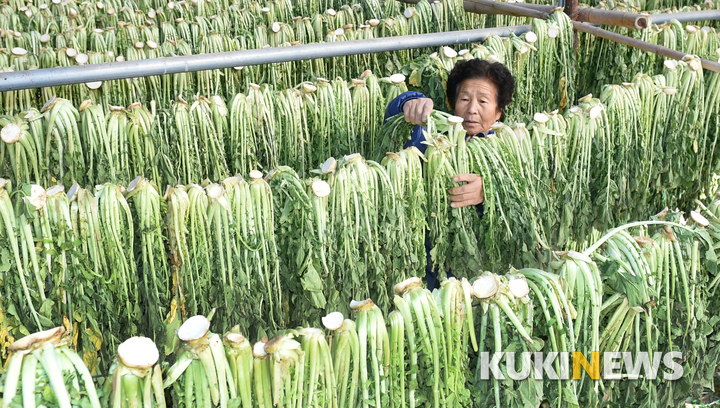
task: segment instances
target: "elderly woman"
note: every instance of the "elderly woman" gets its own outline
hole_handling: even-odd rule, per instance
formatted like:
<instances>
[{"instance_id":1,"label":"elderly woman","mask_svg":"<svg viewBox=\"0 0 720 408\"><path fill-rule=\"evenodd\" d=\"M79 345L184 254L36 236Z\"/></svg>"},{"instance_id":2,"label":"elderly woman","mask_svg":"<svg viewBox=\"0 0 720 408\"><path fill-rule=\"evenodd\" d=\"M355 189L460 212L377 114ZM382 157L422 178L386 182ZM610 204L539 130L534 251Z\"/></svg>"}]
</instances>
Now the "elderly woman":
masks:
<instances>
[{"instance_id":1,"label":"elderly woman","mask_svg":"<svg viewBox=\"0 0 720 408\"><path fill-rule=\"evenodd\" d=\"M468 140L474 137L484 137L494 132L490 127L501 118L512 99L515 87L515 81L509 70L500 63L491 63L485 60L474 59L457 63L448 76L447 87L447 99L455 115L464 118L463 126L467 133ZM426 148L422 125L426 122L434 107L433 101L419 92L405 92L393 100L387 107L385 119L403 112L406 121L415 125L412 134L405 147L414 146L424 152ZM451 189L449 199L453 208L459 208L475 204L479 217L483 212L482 204L484 200L482 178L475 174L459 174L454 177L454 182L466 182L467 184ZM439 284L436 279L437 273L431 270L429 261L426 277L429 290ZM429 241L426 237L426 245L428 253L430 249Z\"/></svg>"},{"instance_id":2,"label":"elderly woman","mask_svg":"<svg viewBox=\"0 0 720 408\"><path fill-rule=\"evenodd\" d=\"M447 87L447 97L454 114L463 118L463 126L467 133L468 140L474 137L483 137L492 133L491 126L501 118L512 99L515 87L515 81L509 70L500 63L491 63L485 60L474 59L457 63L448 76ZM415 125L412 134L405 147L414 146L424 152L427 146L421 143L425 140L421 126L426 122L434 107L432 99L426 98L421 92L404 92L387 106L385 120L403 111L406 121ZM482 180L477 174L458 174L453 181L467 183L466 185L452 189L450 195L451 207L456 208L480 204L484 201Z\"/></svg>"}]
</instances>

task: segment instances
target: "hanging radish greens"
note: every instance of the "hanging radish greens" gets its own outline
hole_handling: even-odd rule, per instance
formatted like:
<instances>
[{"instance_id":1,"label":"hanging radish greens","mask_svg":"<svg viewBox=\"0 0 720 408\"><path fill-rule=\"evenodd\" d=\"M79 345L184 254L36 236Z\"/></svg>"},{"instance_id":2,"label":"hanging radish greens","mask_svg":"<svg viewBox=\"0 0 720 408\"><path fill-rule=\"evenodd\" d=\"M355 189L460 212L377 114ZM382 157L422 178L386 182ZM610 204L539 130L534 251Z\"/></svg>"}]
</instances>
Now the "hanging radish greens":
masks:
<instances>
[{"instance_id":1,"label":"hanging radish greens","mask_svg":"<svg viewBox=\"0 0 720 408\"><path fill-rule=\"evenodd\" d=\"M464 13L462 1L365 0L352 5L339 0L121 1L27 3L10 0L0 7L0 70L6 72L129 61L139 65L160 58L281 47L288 54L303 44L334 43L529 23L531 31L490 36L466 47L421 48L85 83L5 92L0 99L0 372L2 407L277 407L461 407L480 406L635 407L680 406L712 384L720 357L716 250L720 236L720 200L717 195L720 76L704 69L701 58L717 61L720 42L716 22L668 23L642 30L612 30L688 54L679 62L580 33L576 50L571 18L558 9L545 20ZM485 136L468 138L460 118L447 113L446 80L456 64L477 58L505 64L516 80L513 102ZM627 382L569 378L569 361L524 362L521 352L595 352L682 352L683 377L676 381L663 380L672 369L661 367L656 378L629 369ZM400 115L383 120L388 104L408 90L422 92L436 107L422 130L422 148L404 148L414 127ZM634 0L627 4L604 2L598 7L618 11L710 11L716 4ZM453 177L469 172L483 180L483 206L450 207L449 190L461 186ZM428 265L440 275L438 290L424 289L422 280ZM496 363L505 380L486 375L494 352L508 353ZM562 374L558 382L537 376L539 365ZM509 379L522 366L535 368L519 380Z\"/></svg>"}]
</instances>

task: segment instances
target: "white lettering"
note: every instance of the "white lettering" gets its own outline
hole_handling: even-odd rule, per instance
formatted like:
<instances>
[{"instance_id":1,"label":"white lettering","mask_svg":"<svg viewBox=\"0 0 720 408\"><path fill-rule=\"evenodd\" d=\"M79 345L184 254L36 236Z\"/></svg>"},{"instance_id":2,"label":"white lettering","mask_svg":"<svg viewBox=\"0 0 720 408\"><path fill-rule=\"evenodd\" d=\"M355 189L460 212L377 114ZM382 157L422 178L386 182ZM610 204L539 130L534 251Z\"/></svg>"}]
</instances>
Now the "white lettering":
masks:
<instances>
[{"instance_id":1,"label":"white lettering","mask_svg":"<svg viewBox=\"0 0 720 408\"><path fill-rule=\"evenodd\" d=\"M558 376L554 369L553 369L552 365L558 354L557 352L553 352L547 353L546 358L542 352L534 352L535 368L535 379L545 378L553 380L557 380ZM543 377L543 373L547 373L547 377Z\"/></svg>"},{"instance_id":2,"label":"white lettering","mask_svg":"<svg viewBox=\"0 0 720 408\"><path fill-rule=\"evenodd\" d=\"M623 360L627 373L627 378L632 380L642 378L641 373L641 367L645 374L645 378L649 380L654 380L657 378L657 374L659 367L662 353L658 352L654 353L653 357L652 366L647 352L641 352L635 353L636 355L634 362L633 359L633 353L629 352L623 352Z\"/></svg>"},{"instance_id":3,"label":"white lettering","mask_svg":"<svg viewBox=\"0 0 720 408\"><path fill-rule=\"evenodd\" d=\"M616 371L621 370L622 366L620 359L623 355L619 352L607 352L603 354L603 378L607 380L620 380L622 377L621 373Z\"/></svg>"},{"instance_id":4,"label":"white lettering","mask_svg":"<svg viewBox=\"0 0 720 408\"><path fill-rule=\"evenodd\" d=\"M498 352L493 353L492 359L489 358L490 352L480 352L481 364L480 380L489 380L491 371L495 379L499 380L503 380L505 379L499 367L499 364L502 359L504 353Z\"/></svg>"},{"instance_id":5,"label":"white lettering","mask_svg":"<svg viewBox=\"0 0 720 408\"><path fill-rule=\"evenodd\" d=\"M508 352L506 356L506 362L508 377L513 380L518 381L524 380L529 377L530 373L531 359L531 352L522 352L521 355L522 359L521 364L521 371L516 371L516 353L512 352Z\"/></svg>"},{"instance_id":6,"label":"white lettering","mask_svg":"<svg viewBox=\"0 0 720 408\"><path fill-rule=\"evenodd\" d=\"M570 352L559 352L559 368L560 372L558 378L560 380L569 380L570 376L569 353Z\"/></svg>"},{"instance_id":7,"label":"white lettering","mask_svg":"<svg viewBox=\"0 0 720 408\"><path fill-rule=\"evenodd\" d=\"M673 361L675 359L682 359L682 353L678 352L671 352L664 355L663 361L664 365L670 370L671 370L673 374L665 372L662 377L667 381L679 380L683 376L684 370L682 366L678 363Z\"/></svg>"},{"instance_id":8,"label":"white lettering","mask_svg":"<svg viewBox=\"0 0 720 408\"><path fill-rule=\"evenodd\" d=\"M500 381L505 379L505 378L500 369L499 364L504 354L503 352L495 352L491 361L490 362L490 369L495 379Z\"/></svg>"}]
</instances>

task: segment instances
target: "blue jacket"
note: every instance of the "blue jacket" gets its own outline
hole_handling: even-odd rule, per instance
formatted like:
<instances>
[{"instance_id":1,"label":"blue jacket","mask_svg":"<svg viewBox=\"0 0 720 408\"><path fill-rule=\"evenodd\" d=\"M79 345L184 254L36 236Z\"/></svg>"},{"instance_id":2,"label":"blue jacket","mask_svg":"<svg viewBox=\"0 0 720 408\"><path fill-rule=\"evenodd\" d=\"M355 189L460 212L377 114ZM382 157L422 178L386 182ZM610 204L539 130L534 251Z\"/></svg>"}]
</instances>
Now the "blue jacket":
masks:
<instances>
[{"instance_id":1,"label":"blue jacket","mask_svg":"<svg viewBox=\"0 0 720 408\"><path fill-rule=\"evenodd\" d=\"M424 93L413 91L409 91L403 93L391 101L387 106L384 119L385 121L394 116L403 112L404 104L408 101L420 98L425 98ZM411 138L405 143L404 148L415 146L424 154L427 147L428 146L422 143L425 139L423 133L424 127L415 124L411 133ZM474 137L484 137L495 132L493 130L475 135L467 136L468 141Z\"/></svg>"},{"instance_id":2,"label":"blue jacket","mask_svg":"<svg viewBox=\"0 0 720 408\"><path fill-rule=\"evenodd\" d=\"M404 105L407 101L420 98L425 98L424 93L413 91L408 91L398 96L389 103L386 109L384 120L386 121L390 118L403 112ZM430 256L431 244L429 239L429 235L426 230L425 244L427 261L426 268L426 278L428 289L432 291L432 289L439 288L440 283L437 277L438 271L432 269ZM404 144L404 148L415 146L424 154L428 145L421 143L426 140L423 131L425 128L419 125L415 125L412 130L410 139ZM476 211L479 217L483 218L484 210L484 203L476 205ZM478 137L484 137L495 132L491 131L470 136L467 138ZM449 270L447 276L452 276Z\"/></svg>"},{"instance_id":3,"label":"blue jacket","mask_svg":"<svg viewBox=\"0 0 720 408\"><path fill-rule=\"evenodd\" d=\"M426 98L422 92L409 91L404 93L403 93L390 102L387 106L384 119L385 121L394 116L403 112L403 108L405 103L410 100L422 98ZM421 143L425 140L423 133L424 127L415 124L411 133L411 138L405 143L404 148L415 146L424 154L427 147L427 145Z\"/></svg>"}]
</instances>

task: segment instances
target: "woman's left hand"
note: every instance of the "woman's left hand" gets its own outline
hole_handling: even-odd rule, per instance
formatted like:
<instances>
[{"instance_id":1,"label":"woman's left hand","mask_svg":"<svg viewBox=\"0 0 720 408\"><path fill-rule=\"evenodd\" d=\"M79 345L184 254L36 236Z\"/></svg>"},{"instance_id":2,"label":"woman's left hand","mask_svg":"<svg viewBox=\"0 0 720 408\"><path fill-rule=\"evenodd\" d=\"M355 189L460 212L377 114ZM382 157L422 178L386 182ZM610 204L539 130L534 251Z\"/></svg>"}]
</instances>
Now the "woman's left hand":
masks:
<instances>
[{"instance_id":1,"label":"woman's left hand","mask_svg":"<svg viewBox=\"0 0 720 408\"><path fill-rule=\"evenodd\" d=\"M458 174L453 179L454 182L467 182L467 184L449 190L449 200L452 201L451 206L453 208L460 208L471 205L477 205L484 202L483 181L481 177L475 174Z\"/></svg>"}]
</instances>

